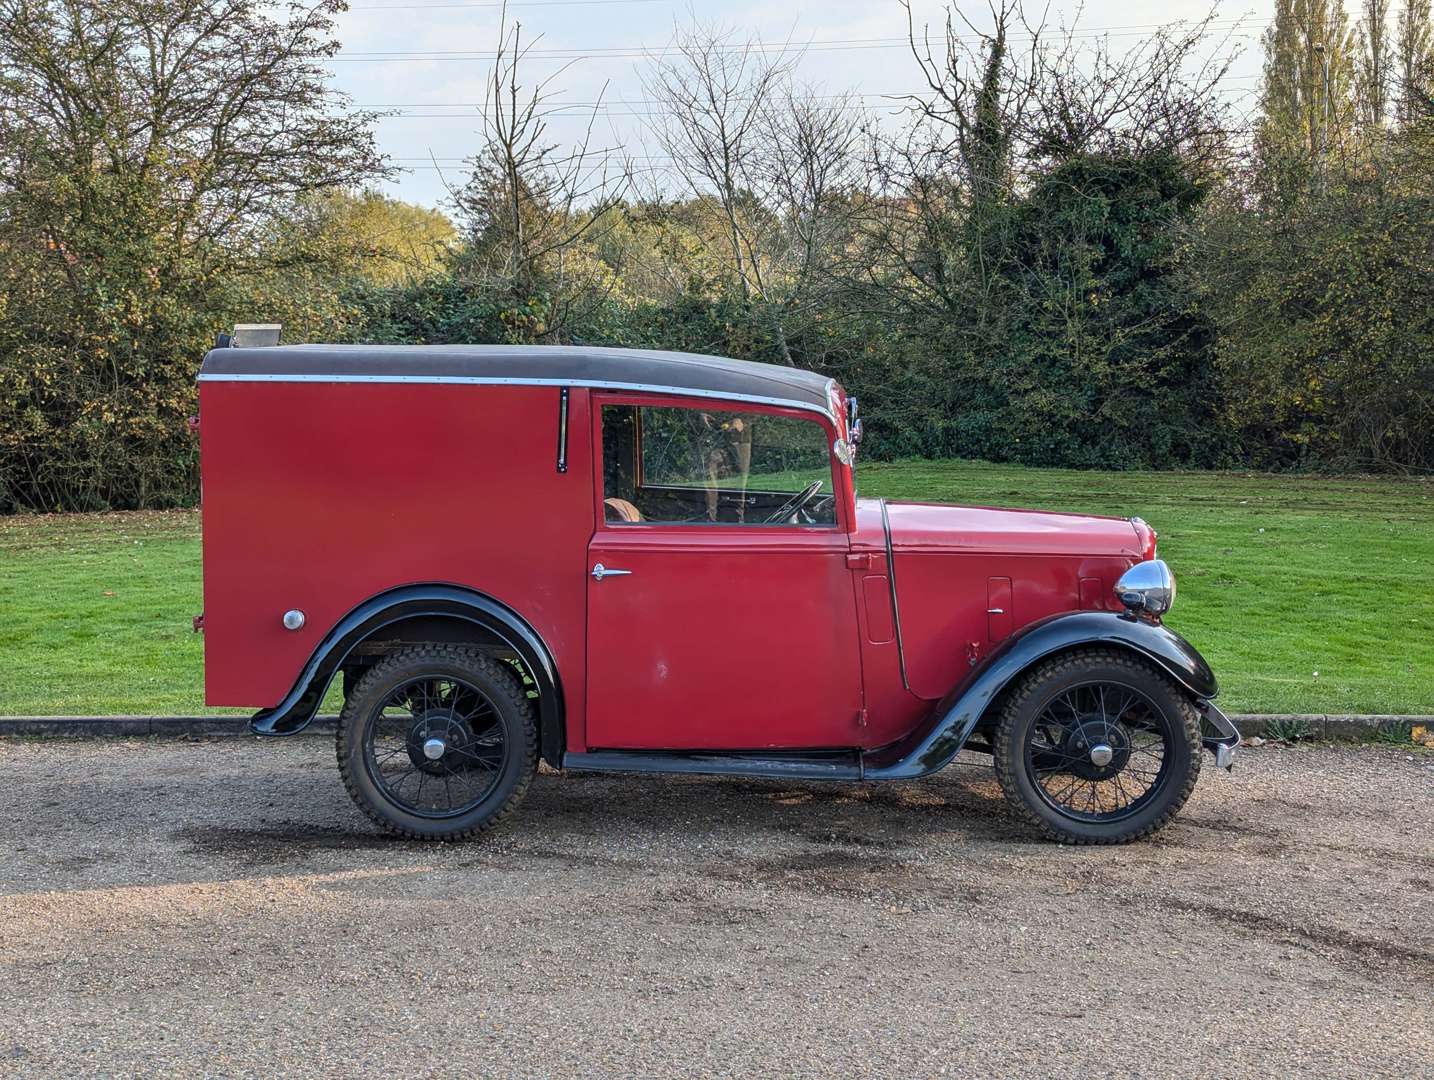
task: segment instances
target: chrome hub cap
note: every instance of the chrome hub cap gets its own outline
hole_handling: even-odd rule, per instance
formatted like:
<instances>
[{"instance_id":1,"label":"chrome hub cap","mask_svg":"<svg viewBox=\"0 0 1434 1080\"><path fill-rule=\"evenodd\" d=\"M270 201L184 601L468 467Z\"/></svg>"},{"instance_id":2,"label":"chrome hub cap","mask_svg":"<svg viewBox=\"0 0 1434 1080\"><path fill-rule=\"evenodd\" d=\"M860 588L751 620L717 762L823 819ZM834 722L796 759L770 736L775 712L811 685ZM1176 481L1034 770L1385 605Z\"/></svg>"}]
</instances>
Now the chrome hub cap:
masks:
<instances>
[{"instance_id":1,"label":"chrome hub cap","mask_svg":"<svg viewBox=\"0 0 1434 1080\"><path fill-rule=\"evenodd\" d=\"M1033 719L1026 734L1025 767L1038 797L1055 813L1072 820L1106 823L1129 818L1156 799L1178 773L1174 750L1182 733L1177 718L1168 715L1139 689L1120 683L1096 679L1056 693Z\"/></svg>"},{"instance_id":2,"label":"chrome hub cap","mask_svg":"<svg viewBox=\"0 0 1434 1080\"><path fill-rule=\"evenodd\" d=\"M451 708L446 706L423 710L411 722L406 741L407 755L413 766L430 775L441 776L463 767L468 760L474 738L471 726Z\"/></svg>"},{"instance_id":3,"label":"chrome hub cap","mask_svg":"<svg viewBox=\"0 0 1434 1080\"><path fill-rule=\"evenodd\" d=\"M1077 717L1072 727L1066 730L1062 753L1070 771L1090 781L1099 781L1111 778L1122 771L1128 761L1130 749L1129 731L1117 720L1109 720L1103 717Z\"/></svg>"},{"instance_id":4,"label":"chrome hub cap","mask_svg":"<svg viewBox=\"0 0 1434 1080\"><path fill-rule=\"evenodd\" d=\"M510 762L507 722L484 691L469 680L453 676L420 674L400 683L364 719L364 768L384 800L406 812L432 820L464 815L483 803L498 787Z\"/></svg>"}]
</instances>

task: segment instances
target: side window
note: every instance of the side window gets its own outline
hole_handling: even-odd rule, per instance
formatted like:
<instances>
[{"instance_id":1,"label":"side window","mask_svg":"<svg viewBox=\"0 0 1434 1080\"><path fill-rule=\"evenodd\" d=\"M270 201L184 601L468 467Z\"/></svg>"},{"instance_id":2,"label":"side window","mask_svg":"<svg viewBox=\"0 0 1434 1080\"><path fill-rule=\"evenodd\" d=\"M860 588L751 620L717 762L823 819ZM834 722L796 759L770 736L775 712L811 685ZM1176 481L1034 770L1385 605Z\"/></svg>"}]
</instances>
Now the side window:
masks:
<instances>
[{"instance_id":1,"label":"side window","mask_svg":"<svg viewBox=\"0 0 1434 1080\"><path fill-rule=\"evenodd\" d=\"M835 526L831 454L827 433L817 421L785 416L704 408L603 405L602 410L604 516L609 524L667 523L687 524Z\"/></svg>"}]
</instances>

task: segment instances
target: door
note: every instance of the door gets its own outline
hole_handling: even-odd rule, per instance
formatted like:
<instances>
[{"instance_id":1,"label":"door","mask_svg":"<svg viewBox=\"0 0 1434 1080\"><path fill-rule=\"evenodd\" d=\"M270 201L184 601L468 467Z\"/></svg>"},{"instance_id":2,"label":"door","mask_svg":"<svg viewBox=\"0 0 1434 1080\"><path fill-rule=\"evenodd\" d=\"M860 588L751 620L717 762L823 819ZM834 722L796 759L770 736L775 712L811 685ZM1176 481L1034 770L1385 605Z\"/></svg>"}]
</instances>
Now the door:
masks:
<instances>
[{"instance_id":1,"label":"door","mask_svg":"<svg viewBox=\"0 0 1434 1080\"><path fill-rule=\"evenodd\" d=\"M861 694L853 576L847 565L846 509L834 494L830 430L820 419L791 410L714 408L710 404L610 396L595 397L599 522L589 548L587 742L589 749L740 749L842 747L858 745Z\"/></svg>"}]
</instances>

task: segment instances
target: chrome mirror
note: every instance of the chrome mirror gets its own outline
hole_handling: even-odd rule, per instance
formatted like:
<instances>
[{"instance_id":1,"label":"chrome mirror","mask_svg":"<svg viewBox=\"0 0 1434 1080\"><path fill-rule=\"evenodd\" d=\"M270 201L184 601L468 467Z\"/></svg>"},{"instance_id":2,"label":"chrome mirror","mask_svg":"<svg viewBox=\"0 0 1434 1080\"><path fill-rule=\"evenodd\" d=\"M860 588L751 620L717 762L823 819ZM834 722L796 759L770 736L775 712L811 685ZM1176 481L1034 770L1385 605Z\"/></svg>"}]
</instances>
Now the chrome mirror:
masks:
<instances>
[{"instance_id":1,"label":"chrome mirror","mask_svg":"<svg viewBox=\"0 0 1434 1080\"><path fill-rule=\"evenodd\" d=\"M850 440L854 445L860 442L862 433L862 422L859 416L859 410L858 399L854 396L848 396L846 400L846 413L848 433Z\"/></svg>"}]
</instances>

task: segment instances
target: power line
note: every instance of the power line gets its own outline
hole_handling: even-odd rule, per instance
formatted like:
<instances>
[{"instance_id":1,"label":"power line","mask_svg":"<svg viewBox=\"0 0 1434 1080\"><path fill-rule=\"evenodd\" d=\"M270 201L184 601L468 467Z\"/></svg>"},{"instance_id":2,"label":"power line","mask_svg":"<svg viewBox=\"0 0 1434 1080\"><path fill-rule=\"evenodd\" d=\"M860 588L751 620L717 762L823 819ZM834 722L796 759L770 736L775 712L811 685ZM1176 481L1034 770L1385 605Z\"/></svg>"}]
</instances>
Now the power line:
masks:
<instances>
[{"instance_id":1,"label":"power line","mask_svg":"<svg viewBox=\"0 0 1434 1080\"><path fill-rule=\"evenodd\" d=\"M404 104L374 105L354 105L347 108L362 111L396 110L418 108L483 108L485 103L480 101L467 102L420 102ZM572 102L555 102L553 108L585 108L600 107L606 109L613 104L630 105L661 105L663 101L647 98L614 98L609 100ZM810 100L836 100L853 97L902 97L919 91L885 92L853 92L809 96ZM752 100L749 96L735 96L728 100L745 101Z\"/></svg>"},{"instance_id":2,"label":"power line","mask_svg":"<svg viewBox=\"0 0 1434 1080\"><path fill-rule=\"evenodd\" d=\"M857 51L875 49L910 48L913 42L907 37L839 39L801 43L756 41L713 47L718 52L762 52ZM407 50L355 52L330 58L332 63L372 63L482 60L492 58L492 50ZM670 46L651 48L640 46L599 47L587 49L531 49L523 51L525 56L558 60L599 60L657 58L680 53L680 49ZM1079 39L1107 37L1145 36L1149 30L1165 28L1171 24L1132 24L1122 27L1089 28L1072 32L1070 36ZM1234 22L1227 24L1211 24L1208 29L1215 32L1245 28L1246 24ZM969 37L956 40L975 41L982 39Z\"/></svg>"},{"instance_id":3,"label":"power line","mask_svg":"<svg viewBox=\"0 0 1434 1080\"><path fill-rule=\"evenodd\" d=\"M649 118L671 115L667 109L633 109L617 108L601 103L556 103L544 108L543 113L544 120L584 119L594 112L612 118ZM476 118L476 112L388 112L373 118L377 121L421 119L457 119L471 121ZM903 99L919 95L919 90L901 94L857 95L850 96L877 96L888 100L892 107L906 107ZM1225 77L1223 84L1246 83L1259 80L1262 76ZM1249 93L1254 91L1246 88L1222 85L1214 89L1218 93ZM484 108L481 102L450 107L477 110ZM368 107L371 111L379 107ZM658 106L662 102L652 102Z\"/></svg>"},{"instance_id":4,"label":"power line","mask_svg":"<svg viewBox=\"0 0 1434 1080\"><path fill-rule=\"evenodd\" d=\"M618 111L615 106L659 106L667 103L660 99L615 97L610 99L593 101L554 101L545 107L546 111L560 111L576 109L599 109L605 111ZM803 100L822 101L837 101L856 98L876 98L897 101L929 93L929 86L900 91L853 91L828 94L803 95ZM345 106L350 111L385 111L434 108L465 109L486 109L486 103L481 101L464 102L419 102L400 104L370 104ZM1227 83L1249 82L1263 77L1259 75L1228 76L1221 81ZM426 116L467 115L463 114L446 114L398 113L397 115ZM732 101L750 101L750 96L733 96Z\"/></svg>"},{"instance_id":5,"label":"power line","mask_svg":"<svg viewBox=\"0 0 1434 1080\"><path fill-rule=\"evenodd\" d=\"M669 47L650 49L643 46L593 47L585 51L573 49L525 49L523 55L553 59L614 59L664 55L672 51ZM348 59L358 62L384 62L389 58L406 60L485 59L493 55L492 51L474 49L433 51L411 50L356 52L332 58L335 62ZM887 48L907 43L907 38L873 38L869 39L852 39L815 42L801 48L843 49L854 48ZM719 47L721 51L764 52L797 48L789 43L754 42L740 47Z\"/></svg>"}]
</instances>

